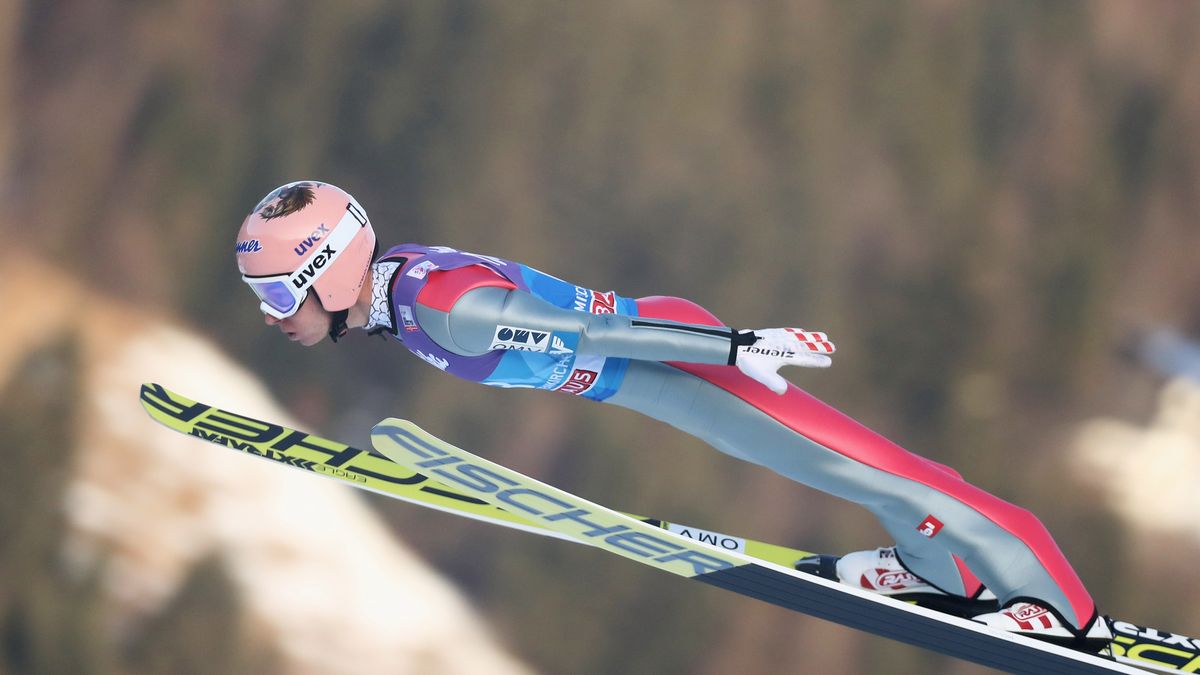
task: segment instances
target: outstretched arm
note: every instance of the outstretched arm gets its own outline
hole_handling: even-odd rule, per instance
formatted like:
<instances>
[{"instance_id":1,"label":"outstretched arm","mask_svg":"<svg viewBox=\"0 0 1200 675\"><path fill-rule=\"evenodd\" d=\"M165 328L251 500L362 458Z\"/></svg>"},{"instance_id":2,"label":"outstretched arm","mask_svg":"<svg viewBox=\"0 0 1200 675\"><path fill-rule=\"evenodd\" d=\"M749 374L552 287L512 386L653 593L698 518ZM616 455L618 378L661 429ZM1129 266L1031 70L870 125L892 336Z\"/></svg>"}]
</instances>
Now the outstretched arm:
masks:
<instances>
[{"instance_id":1,"label":"outstretched arm","mask_svg":"<svg viewBox=\"0 0 1200 675\"><path fill-rule=\"evenodd\" d=\"M698 326L655 319L649 320L613 314L594 314L561 308L523 291L494 288L483 288L470 291L461 297L448 315L448 332L457 347L469 354L479 354L491 350L499 327L517 327L541 331L574 334L579 336L577 352L613 357L658 361L678 361L715 364L730 363L738 341L752 342L726 327Z\"/></svg>"},{"instance_id":2,"label":"outstretched arm","mask_svg":"<svg viewBox=\"0 0 1200 675\"><path fill-rule=\"evenodd\" d=\"M822 334L790 329L771 329L752 331L608 314L594 314L559 308L524 291L494 286L470 289L456 300L448 312L417 304L417 320L428 335L445 349L468 356L479 355L500 347L505 329L578 335L577 351L581 353L642 360L737 365L741 370L777 393L786 391L786 382L775 372L783 365L827 367L834 348Z\"/></svg>"}]
</instances>

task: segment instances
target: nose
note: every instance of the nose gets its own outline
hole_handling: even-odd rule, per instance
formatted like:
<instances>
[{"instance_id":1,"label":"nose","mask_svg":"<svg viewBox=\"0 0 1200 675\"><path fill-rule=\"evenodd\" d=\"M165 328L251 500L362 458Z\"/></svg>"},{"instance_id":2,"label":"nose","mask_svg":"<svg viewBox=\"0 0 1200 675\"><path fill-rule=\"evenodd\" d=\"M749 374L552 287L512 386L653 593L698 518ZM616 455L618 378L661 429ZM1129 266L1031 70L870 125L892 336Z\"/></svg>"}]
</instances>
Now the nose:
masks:
<instances>
[{"instance_id":1,"label":"nose","mask_svg":"<svg viewBox=\"0 0 1200 675\"><path fill-rule=\"evenodd\" d=\"M264 321L267 326L275 326L282 321L268 314L264 314Z\"/></svg>"}]
</instances>

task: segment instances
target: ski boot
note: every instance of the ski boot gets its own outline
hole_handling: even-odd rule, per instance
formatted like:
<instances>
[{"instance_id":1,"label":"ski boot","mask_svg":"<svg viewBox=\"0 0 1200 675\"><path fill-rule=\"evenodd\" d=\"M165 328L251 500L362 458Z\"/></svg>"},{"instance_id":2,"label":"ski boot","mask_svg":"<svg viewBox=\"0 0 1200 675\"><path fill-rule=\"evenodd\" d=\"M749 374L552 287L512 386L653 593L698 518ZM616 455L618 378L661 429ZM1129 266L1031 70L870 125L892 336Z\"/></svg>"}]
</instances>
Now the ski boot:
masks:
<instances>
[{"instance_id":1,"label":"ski boot","mask_svg":"<svg viewBox=\"0 0 1200 675\"><path fill-rule=\"evenodd\" d=\"M996 629L1037 639L1088 652L1095 653L1109 646L1113 637L1107 623L1098 613L1080 630L1075 629L1065 622L1057 612L1041 604L1026 600L1018 600L1010 603L1001 610L972 617L976 621Z\"/></svg>"},{"instance_id":2,"label":"ski boot","mask_svg":"<svg viewBox=\"0 0 1200 675\"><path fill-rule=\"evenodd\" d=\"M800 559L794 564L797 570L874 592L941 612L970 619L985 612L996 612L999 608L995 595L983 588L973 597L953 595L931 584L904 567L893 546L851 553L844 556L818 555Z\"/></svg>"}]
</instances>

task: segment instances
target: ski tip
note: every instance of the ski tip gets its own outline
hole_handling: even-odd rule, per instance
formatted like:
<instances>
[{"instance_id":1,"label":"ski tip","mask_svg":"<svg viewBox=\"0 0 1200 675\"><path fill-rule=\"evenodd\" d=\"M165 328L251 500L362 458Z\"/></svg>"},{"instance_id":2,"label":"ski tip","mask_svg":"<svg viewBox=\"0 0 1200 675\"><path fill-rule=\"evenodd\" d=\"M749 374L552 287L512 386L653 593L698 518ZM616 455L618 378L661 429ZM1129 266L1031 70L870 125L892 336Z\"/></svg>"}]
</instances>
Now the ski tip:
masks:
<instances>
[{"instance_id":1,"label":"ski tip","mask_svg":"<svg viewBox=\"0 0 1200 675\"><path fill-rule=\"evenodd\" d=\"M161 410L164 406L168 408L179 403L194 404L195 402L176 394L160 384L153 382L145 382L139 386L139 399L143 407L152 414L156 410Z\"/></svg>"},{"instance_id":2,"label":"ski tip","mask_svg":"<svg viewBox=\"0 0 1200 675\"><path fill-rule=\"evenodd\" d=\"M399 431L404 431L410 433L427 433L420 427L411 421L404 419L392 417L388 417L380 421L373 426L371 430L371 436L388 436L394 434Z\"/></svg>"}]
</instances>

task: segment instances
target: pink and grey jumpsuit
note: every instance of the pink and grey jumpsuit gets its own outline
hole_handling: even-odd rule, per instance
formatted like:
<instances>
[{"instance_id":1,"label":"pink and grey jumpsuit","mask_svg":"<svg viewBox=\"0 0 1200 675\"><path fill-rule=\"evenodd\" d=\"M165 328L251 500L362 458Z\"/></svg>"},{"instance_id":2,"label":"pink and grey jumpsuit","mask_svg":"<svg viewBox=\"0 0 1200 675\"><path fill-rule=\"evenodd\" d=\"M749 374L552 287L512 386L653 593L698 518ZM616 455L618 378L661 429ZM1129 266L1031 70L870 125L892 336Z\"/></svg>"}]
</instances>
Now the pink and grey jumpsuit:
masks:
<instances>
[{"instance_id":1,"label":"pink and grey jumpsuit","mask_svg":"<svg viewBox=\"0 0 1200 675\"><path fill-rule=\"evenodd\" d=\"M387 331L423 360L452 374L493 386L538 388L576 395L635 410L700 438L722 452L768 468L792 480L861 505L874 514L896 542L898 555L909 570L947 593L974 598L985 584L1004 605L1026 598L1049 607L1075 629L1087 629L1097 617L1096 605L1046 529L1035 516L964 481L956 471L907 451L793 385L780 397L730 365L749 334L725 327L714 315L688 300L663 296L634 299L577 286L519 263L445 248L405 244L389 250L373 267L386 288L375 288L376 298L386 302Z\"/></svg>"}]
</instances>

